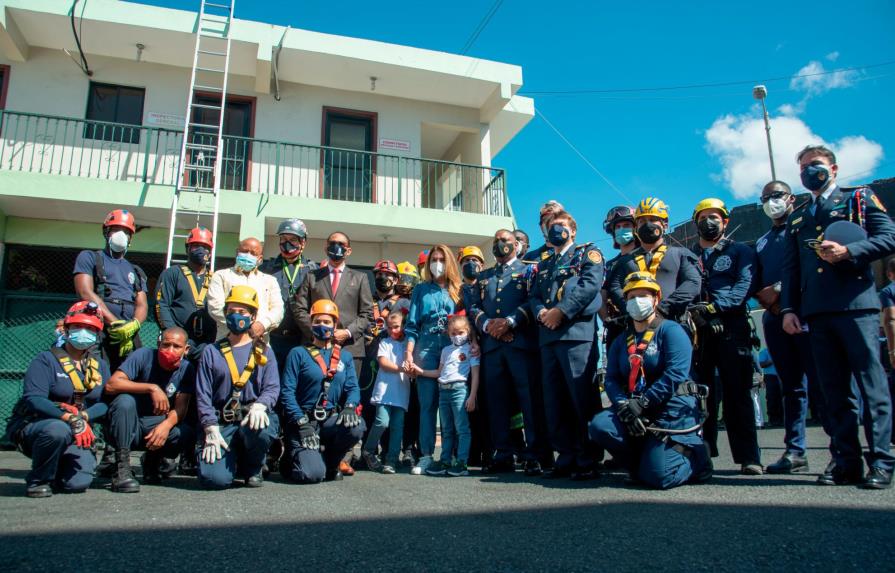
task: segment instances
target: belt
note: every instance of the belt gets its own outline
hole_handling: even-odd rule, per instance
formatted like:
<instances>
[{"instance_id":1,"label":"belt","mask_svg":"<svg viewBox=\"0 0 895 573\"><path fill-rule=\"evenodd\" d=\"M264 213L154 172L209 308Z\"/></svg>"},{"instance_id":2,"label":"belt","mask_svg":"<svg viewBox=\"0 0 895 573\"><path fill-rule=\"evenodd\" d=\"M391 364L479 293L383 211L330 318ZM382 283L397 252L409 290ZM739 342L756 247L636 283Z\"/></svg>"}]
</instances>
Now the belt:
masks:
<instances>
[{"instance_id":1,"label":"belt","mask_svg":"<svg viewBox=\"0 0 895 573\"><path fill-rule=\"evenodd\" d=\"M466 387L466 381L454 381L445 383L439 382L439 388L446 389L455 389L461 387Z\"/></svg>"},{"instance_id":2,"label":"belt","mask_svg":"<svg viewBox=\"0 0 895 573\"><path fill-rule=\"evenodd\" d=\"M115 298L104 298L103 301L107 303L117 304L122 305L130 305L134 306L136 302L127 300Z\"/></svg>"}]
</instances>

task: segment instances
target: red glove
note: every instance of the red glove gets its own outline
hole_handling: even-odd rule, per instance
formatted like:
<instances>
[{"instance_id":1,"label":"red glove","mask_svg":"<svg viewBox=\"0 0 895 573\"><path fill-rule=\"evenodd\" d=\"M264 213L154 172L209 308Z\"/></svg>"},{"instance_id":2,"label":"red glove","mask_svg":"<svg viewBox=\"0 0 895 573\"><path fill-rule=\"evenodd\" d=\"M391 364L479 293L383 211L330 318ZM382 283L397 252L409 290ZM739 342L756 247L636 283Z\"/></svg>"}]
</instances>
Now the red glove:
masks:
<instances>
[{"instance_id":1,"label":"red glove","mask_svg":"<svg viewBox=\"0 0 895 573\"><path fill-rule=\"evenodd\" d=\"M81 448L86 449L91 447L95 440L95 436L89 424L80 415L75 415L68 420L71 427L74 438L75 445Z\"/></svg>"},{"instance_id":2,"label":"red glove","mask_svg":"<svg viewBox=\"0 0 895 573\"><path fill-rule=\"evenodd\" d=\"M360 404L356 407L355 411L358 416L361 416L362 414L363 409L363 405L361 404Z\"/></svg>"},{"instance_id":3,"label":"red glove","mask_svg":"<svg viewBox=\"0 0 895 573\"><path fill-rule=\"evenodd\" d=\"M78 414L78 410L76 406L65 403L57 403L57 406L64 412L72 414Z\"/></svg>"}]
</instances>

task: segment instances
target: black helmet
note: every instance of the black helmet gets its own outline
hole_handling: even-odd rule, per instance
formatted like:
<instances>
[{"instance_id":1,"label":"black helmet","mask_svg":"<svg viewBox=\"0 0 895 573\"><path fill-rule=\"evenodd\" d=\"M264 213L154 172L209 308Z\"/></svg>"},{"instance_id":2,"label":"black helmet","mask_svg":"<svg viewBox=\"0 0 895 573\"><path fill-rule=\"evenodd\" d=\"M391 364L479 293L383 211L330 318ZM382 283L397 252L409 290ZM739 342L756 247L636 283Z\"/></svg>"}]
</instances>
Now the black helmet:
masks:
<instances>
[{"instance_id":1,"label":"black helmet","mask_svg":"<svg viewBox=\"0 0 895 573\"><path fill-rule=\"evenodd\" d=\"M307 235L307 229L305 224L300 219L294 218L284 220L284 221L279 224L276 234L278 235L287 234L292 234L304 239Z\"/></svg>"},{"instance_id":2,"label":"black helmet","mask_svg":"<svg viewBox=\"0 0 895 573\"><path fill-rule=\"evenodd\" d=\"M606 216L603 226L605 232L610 235L613 235L613 228L619 221L627 221L634 222L634 209L629 206L617 206L610 209Z\"/></svg>"}]
</instances>

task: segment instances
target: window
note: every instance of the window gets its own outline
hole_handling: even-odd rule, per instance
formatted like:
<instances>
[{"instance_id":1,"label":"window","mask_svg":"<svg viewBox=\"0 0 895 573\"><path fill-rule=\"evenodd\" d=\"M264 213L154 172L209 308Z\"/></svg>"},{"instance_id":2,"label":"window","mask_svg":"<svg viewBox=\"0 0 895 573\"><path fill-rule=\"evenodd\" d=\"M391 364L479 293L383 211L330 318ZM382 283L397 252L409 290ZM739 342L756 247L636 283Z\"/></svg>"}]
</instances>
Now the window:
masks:
<instances>
[{"instance_id":1,"label":"window","mask_svg":"<svg viewBox=\"0 0 895 573\"><path fill-rule=\"evenodd\" d=\"M85 125L84 138L129 143L139 143L145 94L145 89L90 82L86 118L89 122ZM93 121L127 125L111 125L107 123L91 123ZM129 125L138 127L127 127Z\"/></svg>"},{"instance_id":2,"label":"window","mask_svg":"<svg viewBox=\"0 0 895 573\"><path fill-rule=\"evenodd\" d=\"M376 113L324 108L323 141L324 150L322 160L323 198L370 203L374 201L374 185L376 174L376 168L374 150L377 117Z\"/></svg>"},{"instance_id":3,"label":"window","mask_svg":"<svg viewBox=\"0 0 895 573\"><path fill-rule=\"evenodd\" d=\"M251 139L253 132L255 98L241 96L227 96L223 130L223 156L221 189L234 190L247 190L252 146ZM206 145L217 145L217 130L213 128L197 128L191 130L191 143ZM197 124L216 125L219 120L219 111L207 108L194 108L192 122ZM212 187L212 174L208 172L191 172L188 186ZM213 167L212 154L190 150L190 164L203 164ZM220 106L220 94L195 94L194 103L207 105Z\"/></svg>"},{"instance_id":4,"label":"window","mask_svg":"<svg viewBox=\"0 0 895 573\"><path fill-rule=\"evenodd\" d=\"M10 69L10 67L6 65L0 65L0 109L5 109L6 105L6 99L8 88Z\"/></svg>"}]
</instances>

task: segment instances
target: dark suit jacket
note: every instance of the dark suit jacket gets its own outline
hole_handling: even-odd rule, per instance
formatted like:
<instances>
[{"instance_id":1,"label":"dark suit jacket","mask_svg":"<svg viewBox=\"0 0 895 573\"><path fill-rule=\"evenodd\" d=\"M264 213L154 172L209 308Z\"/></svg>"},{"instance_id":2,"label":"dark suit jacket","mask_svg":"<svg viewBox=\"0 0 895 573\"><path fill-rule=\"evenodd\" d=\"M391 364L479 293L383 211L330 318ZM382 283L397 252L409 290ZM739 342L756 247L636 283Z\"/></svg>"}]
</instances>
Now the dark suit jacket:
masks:
<instances>
[{"instance_id":1,"label":"dark suit jacket","mask_svg":"<svg viewBox=\"0 0 895 573\"><path fill-rule=\"evenodd\" d=\"M326 265L308 273L296 295L296 303L293 307L293 315L303 335L304 340L312 341L310 313L310 306L319 299L333 300L339 309L341 327L351 332L352 340L344 346L355 357L361 358L365 355L363 335L373 318L373 301L368 279L365 273L350 268L346 265L340 279L338 291L334 299L332 292L329 269Z\"/></svg>"}]
</instances>

